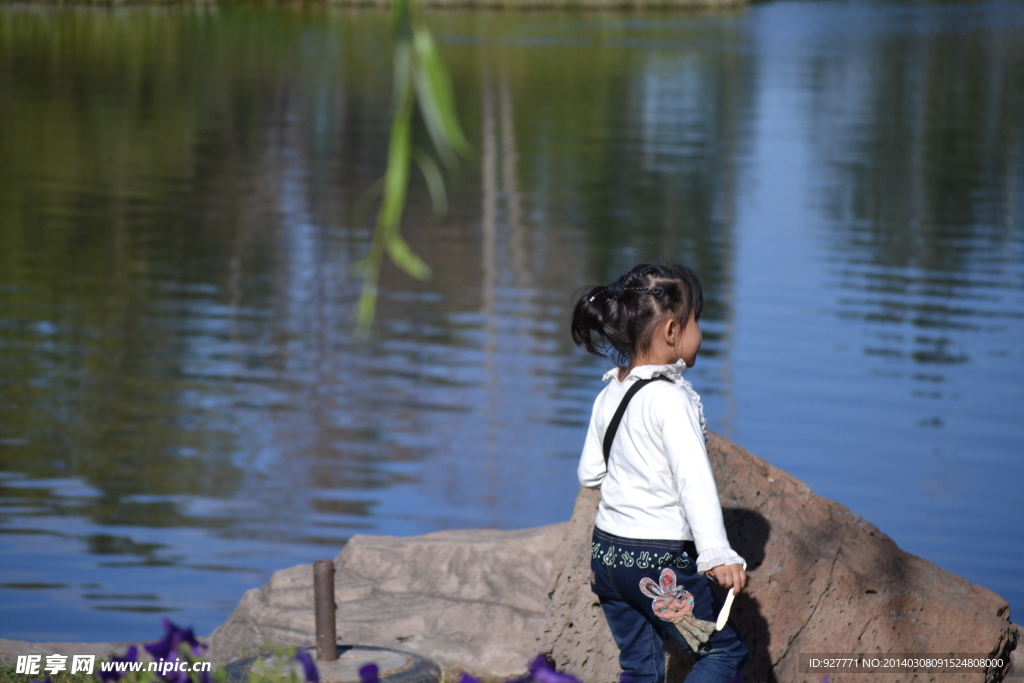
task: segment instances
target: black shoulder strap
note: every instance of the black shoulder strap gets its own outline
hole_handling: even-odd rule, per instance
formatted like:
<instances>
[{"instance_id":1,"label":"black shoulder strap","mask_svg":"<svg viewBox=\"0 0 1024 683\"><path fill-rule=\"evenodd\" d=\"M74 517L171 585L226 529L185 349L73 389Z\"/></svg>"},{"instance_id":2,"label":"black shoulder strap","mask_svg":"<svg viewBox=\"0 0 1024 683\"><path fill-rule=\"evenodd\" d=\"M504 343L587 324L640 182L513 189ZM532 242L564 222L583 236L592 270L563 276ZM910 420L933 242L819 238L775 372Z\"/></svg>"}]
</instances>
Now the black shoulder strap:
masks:
<instances>
[{"instance_id":1,"label":"black shoulder strap","mask_svg":"<svg viewBox=\"0 0 1024 683\"><path fill-rule=\"evenodd\" d=\"M611 448L617 431L629 403L635 395L641 389L648 384L654 381L661 380L672 382L671 379L662 375L658 375L650 379L642 380L638 380L627 390L606 430L603 445L604 458L606 466L608 462Z\"/></svg>"}]
</instances>

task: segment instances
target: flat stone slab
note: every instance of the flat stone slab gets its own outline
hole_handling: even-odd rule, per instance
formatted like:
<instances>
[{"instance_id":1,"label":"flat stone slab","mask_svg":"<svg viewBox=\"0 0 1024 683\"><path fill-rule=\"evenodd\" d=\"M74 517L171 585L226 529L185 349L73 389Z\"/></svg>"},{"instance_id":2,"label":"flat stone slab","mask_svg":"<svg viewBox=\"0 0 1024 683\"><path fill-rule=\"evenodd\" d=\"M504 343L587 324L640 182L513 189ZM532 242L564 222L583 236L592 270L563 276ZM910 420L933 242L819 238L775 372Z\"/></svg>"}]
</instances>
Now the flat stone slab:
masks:
<instances>
[{"instance_id":1,"label":"flat stone slab","mask_svg":"<svg viewBox=\"0 0 1024 683\"><path fill-rule=\"evenodd\" d=\"M384 683L440 683L442 674L438 665L416 654L389 649L358 646L338 646L338 660L327 662L315 661L321 683L360 683L359 670L370 663L377 664L379 678ZM276 678L281 674L293 674L296 681L306 680L302 666L292 658L268 657L252 657L226 666L230 681L263 680L268 677ZM307 649L315 659L315 648Z\"/></svg>"},{"instance_id":2,"label":"flat stone slab","mask_svg":"<svg viewBox=\"0 0 1024 683\"><path fill-rule=\"evenodd\" d=\"M496 676L512 676L524 672L529 660L539 652L536 640L547 608L553 558L566 530L565 523L518 531L480 530L443 531L416 537L354 536L335 559L336 627L340 641L410 651L443 665ZM215 661L229 662L258 652L265 641L285 646L311 645L315 640L312 565L301 565L276 572L265 586L247 592L230 618L212 634L210 655Z\"/></svg>"}]
</instances>

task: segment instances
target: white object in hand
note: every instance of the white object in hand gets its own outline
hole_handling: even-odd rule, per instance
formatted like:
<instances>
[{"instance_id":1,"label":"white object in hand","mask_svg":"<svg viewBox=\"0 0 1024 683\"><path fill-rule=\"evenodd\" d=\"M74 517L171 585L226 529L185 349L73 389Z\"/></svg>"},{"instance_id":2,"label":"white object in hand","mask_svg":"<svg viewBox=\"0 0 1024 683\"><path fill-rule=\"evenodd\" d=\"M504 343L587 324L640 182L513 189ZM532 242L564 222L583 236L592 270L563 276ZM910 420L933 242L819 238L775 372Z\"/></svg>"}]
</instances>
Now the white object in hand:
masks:
<instances>
[{"instance_id":1,"label":"white object in hand","mask_svg":"<svg viewBox=\"0 0 1024 683\"><path fill-rule=\"evenodd\" d=\"M721 631L725 626L729 617L735 594L735 589L730 589L721 610L716 623L716 631Z\"/></svg>"}]
</instances>

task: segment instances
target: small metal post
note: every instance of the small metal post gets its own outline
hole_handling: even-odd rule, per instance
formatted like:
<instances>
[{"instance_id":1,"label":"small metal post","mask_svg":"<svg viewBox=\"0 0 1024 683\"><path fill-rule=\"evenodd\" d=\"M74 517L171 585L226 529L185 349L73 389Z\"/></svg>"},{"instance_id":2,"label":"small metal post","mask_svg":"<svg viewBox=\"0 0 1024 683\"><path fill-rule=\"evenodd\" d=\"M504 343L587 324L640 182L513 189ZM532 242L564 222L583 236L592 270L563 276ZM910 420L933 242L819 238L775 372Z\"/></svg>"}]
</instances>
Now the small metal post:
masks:
<instances>
[{"instance_id":1,"label":"small metal post","mask_svg":"<svg viewBox=\"0 0 1024 683\"><path fill-rule=\"evenodd\" d=\"M337 661L336 629L335 614L336 607L334 589L334 566L332 560L320 560L315 562L313 567L314 579L314 598L316 637L317 661Z\"/></svg>"}]
</instances>

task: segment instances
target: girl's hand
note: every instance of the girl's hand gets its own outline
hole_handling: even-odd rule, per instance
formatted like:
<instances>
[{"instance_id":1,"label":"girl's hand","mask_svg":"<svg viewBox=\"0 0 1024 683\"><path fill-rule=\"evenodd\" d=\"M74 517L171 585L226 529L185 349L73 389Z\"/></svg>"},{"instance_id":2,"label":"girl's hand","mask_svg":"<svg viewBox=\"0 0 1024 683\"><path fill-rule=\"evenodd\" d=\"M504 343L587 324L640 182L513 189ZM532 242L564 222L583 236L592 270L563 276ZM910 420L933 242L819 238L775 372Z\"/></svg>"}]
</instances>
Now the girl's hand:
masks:
<instances>
[{"instance_id":1,"label":"girl's hand","mask_svg":"<svg viewBox=\"0 0 1024 683\"><path fill-rule=\"evenodd\" d=\"M731 564L727 565L718 565L707 572L717 583L728 589L734 588L736 593L741 592L746 584L746 574L742 564Z\"/></svg>"}]
</instances>

